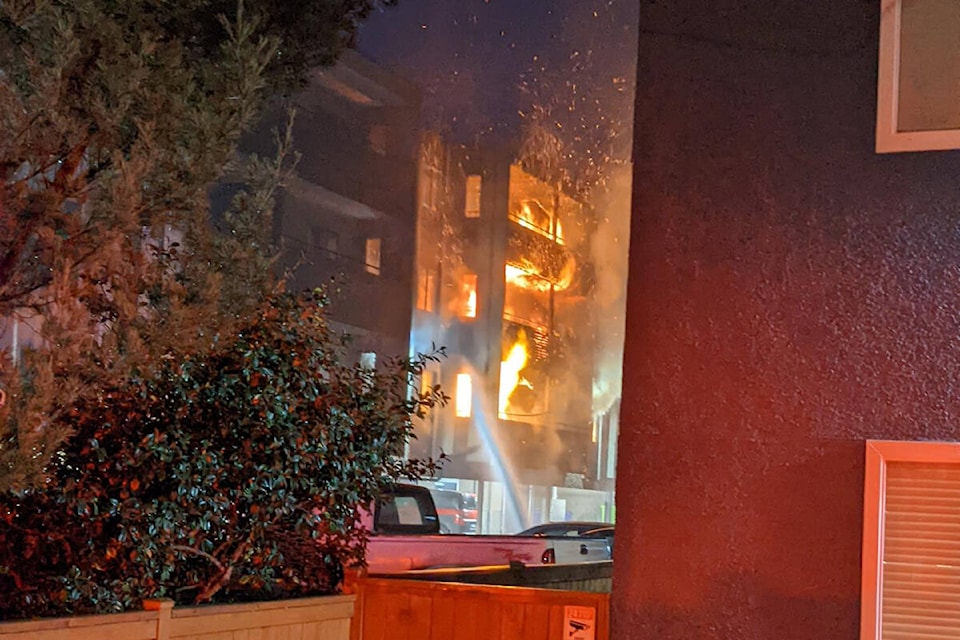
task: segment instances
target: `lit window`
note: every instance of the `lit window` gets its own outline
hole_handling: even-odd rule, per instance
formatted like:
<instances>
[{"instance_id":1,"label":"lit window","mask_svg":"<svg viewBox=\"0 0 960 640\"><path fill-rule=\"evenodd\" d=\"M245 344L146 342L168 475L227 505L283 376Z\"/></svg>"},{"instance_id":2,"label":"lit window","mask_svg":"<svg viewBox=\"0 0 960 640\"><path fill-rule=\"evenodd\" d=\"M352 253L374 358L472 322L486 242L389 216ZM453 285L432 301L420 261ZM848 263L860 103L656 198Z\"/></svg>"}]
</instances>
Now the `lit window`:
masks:
<instances>
[{"instance_id":1,"label":"lit window","mask_svg":"<svg viewBox=\"0 0 960 640\"><path fill-rule=\"evenodd\" d=\"M461 316L465 318L477 318L477 274L464 274L461 279L461 295L462 303Z\"/></svg>"},{"instance_id":2,"label":"lit window","mask_svg":"<svg viewBox=\"0 0 960 640\"><path fill-rule=\"evenodd\" d=\"M376 367L376 352L361 352L359 363L361 368L367 370L374 370Z\"/></svg>"},{"instance_id":3,"label":"lit window","mask_svg":"<svg viewBox=\"0 0 960 640\"><path fill-rule=\"evenodd\" d=\"M456 417L470 417L472 409L472 379L470 374L464 373L459 373L456 378L455 413Z\"/></svg>"},{"instance_id":4,"label":"lit window","mask_svg":"<svg viewBox=\"0 0 960 640\"><path fill-rule=\"evenodd\" d=\"M369 238L366 240L365 257L365 270L369 273L376 275L380 275L381 261L381 238Z\"/></svg>"},{"instance_id":5,"label":"lit window","mask_svg":"<svg viewBox=\"0 0 960 640\"><path fill-rule=\"evenodd\" d=\"M482 188L482 176L478 175L468 175L466 182L465 215L468 218L476 218L480 217L481 194Z\"/></svg>"},{"instance_id":6,"label":"lit window","mask_svg":"<svg viewBox=\"0 0 960 640\"><path fill-rule=\"evenodd\" d=\"M960 619L950 604L960 600L960 548L957 544L957 525L960 521L960 443L867 441L866 447L862 561L861 640L888 640L927 637L960 638Z\"/></svg>"},{"instance_id":7,"label":"lit window","mask_svg":"<svg viewBox=\"0 0 960 640\"><path fill-rule=\"evenodd\" d=\"M960 4L946 0L885 0L881 14L880 31L876 150L882 152L914 151L960 148L960 103L957 92L960 81L960 40L956 37L960 30Z\"/></svg>"},{"instance_id":8,"label":"lit window","mask_svg":"<svg viewBox=\"0 0 960 640\"><path fill-rule=\"evenodd\" d=\"M428 370L422 370L421 376L420 395L429 395L432 391L434 376L432 371Z\"/></svg>"}]
</instances>

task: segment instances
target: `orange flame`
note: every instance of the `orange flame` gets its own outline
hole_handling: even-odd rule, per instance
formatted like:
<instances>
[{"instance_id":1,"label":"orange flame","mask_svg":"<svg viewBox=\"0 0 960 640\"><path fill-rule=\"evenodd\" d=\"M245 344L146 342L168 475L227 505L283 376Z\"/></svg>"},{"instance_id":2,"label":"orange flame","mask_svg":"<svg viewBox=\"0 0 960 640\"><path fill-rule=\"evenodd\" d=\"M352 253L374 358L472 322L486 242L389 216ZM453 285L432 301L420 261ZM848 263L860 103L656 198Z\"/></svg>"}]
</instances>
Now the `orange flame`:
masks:
<instances>
[{"instance_id":1,"label":"orange flame","mask_svg":"<svg viewBox=\"0 0 960 640\"><path fill-rule=\"evenodd\" d=\"M505 264L505 282L530 290L545 292L549 291L552 285L555 291L562 291L568 289L572 283L574 277L576 264L575 260L571 257L564 266L557 281L553 282L541 275L534 265L523 259L521 265L511 264Z\"/></svg>"},{"instance_id":2,"label":"orange flame","mask_svg":"<svg viewBox=\"0 0 960 640\"><path fill-rule=\"evenodd\" d=\"M465 297L461 311L461 315L465 318L476 318L477 314L477 274L464 274L461 278L461 289L462 293Z\"/></svg>"},{"instance_id":3,"label":"orange flame","mask_svg":"<svg viewBox=\"0 0 960 640\"><path fill-rule=\"evenodd\" d=\"M498 414L501 419L507 419L511 395L518 386L522 385L532 388L531 384L521 376L521 372L526 366L529 358L527 337L525 331L521 330L518 334L517 339L500 365L500 380Z\"/></svg>"},{"instance_id":4,"label":"orange flame","mask_svg":"<svg viewBox=\"0 0 960 640\"><path fill-rule=\"evenodd\" d=\"M518 224L556 242L561 245L565 243L562 227L558 218L556 221L555 231L551 231L551 216L541 204L535 200L532 201L528 200L523 202L519 210L514 218Z\"/></svg>"}]
</instances>

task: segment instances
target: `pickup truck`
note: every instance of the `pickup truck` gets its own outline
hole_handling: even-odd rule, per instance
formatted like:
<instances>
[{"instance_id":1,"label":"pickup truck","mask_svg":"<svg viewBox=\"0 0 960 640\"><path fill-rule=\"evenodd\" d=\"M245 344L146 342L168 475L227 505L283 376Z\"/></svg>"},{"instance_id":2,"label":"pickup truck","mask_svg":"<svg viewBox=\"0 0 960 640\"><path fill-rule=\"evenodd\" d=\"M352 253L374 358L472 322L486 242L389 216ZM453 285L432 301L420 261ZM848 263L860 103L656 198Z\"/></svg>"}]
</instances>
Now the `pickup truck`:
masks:
<instances>
[{"instance_id":1,"label":"pickup truck","mask_svg":"<svg viewBox=\"0 0 960 640\"><path fill-rule=\"evenodd\" d=\"M439 516L429 489L415 485L397 484L373 510L371 532L366 555L369 574L388 574L421 569L497 565L507 565L517 561L526 564L548 564L605 561L610 559L610 548L603 539L580 539L569 537L441 534Z\"/></svg>"}]
</instances>

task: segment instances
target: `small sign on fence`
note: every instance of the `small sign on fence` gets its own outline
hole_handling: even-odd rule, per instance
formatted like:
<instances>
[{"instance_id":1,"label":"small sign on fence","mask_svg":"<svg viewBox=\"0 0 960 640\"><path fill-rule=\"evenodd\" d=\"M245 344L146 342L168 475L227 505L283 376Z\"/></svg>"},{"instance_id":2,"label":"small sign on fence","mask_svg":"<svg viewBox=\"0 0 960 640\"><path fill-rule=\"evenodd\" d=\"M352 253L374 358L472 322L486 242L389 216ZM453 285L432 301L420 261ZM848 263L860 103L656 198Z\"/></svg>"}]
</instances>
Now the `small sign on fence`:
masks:
<instances>
[{"instance_id":1,"label":"small sign on fence","mask_svg":"<svg viewBox=\"0 0 960 640\"><path fill-rule=\"evenodd\" d=\"M595 607L573 606L568 605L564 607L564 640L595 640L596 636L596 620L597 616Z\"/></svg>"}]
</instances>

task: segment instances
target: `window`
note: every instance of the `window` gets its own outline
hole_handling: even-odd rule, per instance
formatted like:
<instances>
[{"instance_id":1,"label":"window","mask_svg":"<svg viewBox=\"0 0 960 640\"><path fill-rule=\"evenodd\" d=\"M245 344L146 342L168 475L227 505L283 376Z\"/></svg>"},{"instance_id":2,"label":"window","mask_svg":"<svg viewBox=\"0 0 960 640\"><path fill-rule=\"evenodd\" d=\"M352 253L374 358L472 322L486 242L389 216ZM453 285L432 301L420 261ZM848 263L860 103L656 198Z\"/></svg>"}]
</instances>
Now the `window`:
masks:
<instances>
[{"instance_id":1,"label":"window","mask_svg":"<svg viewBox=\"0 0 960 640\"><path fill-rule=\"evenodd\" d=\"M433 312L435 308L436 292L436 285L437 279L435 274L431 269L422 268L418 270L416 309L429 312Z\"/></svg>"},{"instance_id":2,"label":"window","mask_svg":"<svg viewBox=\"0 0 960 640\"><path fill-rule=\"evenodd\" d=\"M884 0L882 4L879 59L877 125L876 151L881 152L913 151L960 148L960 16L960 4L952 0Z\"/></svg>"},{"instance_id":3,"label":"window","mask_svg":"<svg viewBox=\"0 0 960 640\"><path fill-rule=\"evenodd\" d=\"M469 319L477 318L477 287L478 279L477 274L468 273L461 276L461 317Z\"/></svg>"},{"instance_id":4,"label":"window","mask_svg":"<svg viewBox=\"0 0 960 640\"><path fill-rule=\"evenodd\" d=\"M336 259L339 253L339 236L336 232L326 228L318 226L311 226L311 243L314 248L330 259Z\"/></svg>"},{"instance_id":5,"label":"window","mask_svg":"<svg viewBox=\"0 0 960 640\"><path fill-rule=\"evenodd\" d=\"M359 364L362 369L372 371L376 369L376 352L364 352L360 354Z\"/></svg>"},{"instance_id":6,"label":"window","mask_svg":"<svg viewBox=\"0 0 960 640\"><path fill-rule=\"evenodd\" d=\"M421 382L420 389L420 395L428 395L432 392L434 384L434 372L428 369L424 369L422 372L420 382Z\"/></svg>"},{"instance_id":7,"label":"window","mask_svg":"<svg viewBox=\"0 0 960 640\"><path fill-rule=\"evenodd\" d=\"M381 238L369 238L366 240L365 255L365 270L369 273L376 275L380 275L381 259Z\"/></svg>"},{"instance_id":8,"label":"window","mask_svg":"<svg viewBox=\"0 0 960 640\"><path fill-rule=\"evenodd\" d=\"M456 378L455 405L455 415L458 417L470 417L472 412L472 378L470 374L466 373L459 373Z\"/></svg>"},{"instance_id":9,"label":"window","mask_svg":"<svg viewBox=\"0 0 960 640\"><path fill-rule=\"evenodd\" d=\"M904 640L922 637L960 637L960 522L960 443L868 441L866 445L861 630L861 640Z\"/></svg>"},{"instance_id":10,"label":"window","mask_svg":"<svg viewBox=\"0 0 960 640\"><path fill-rule=\"evenodd\" d=\"M384 156L387 155L389 134L388 129L385 125L379 124L373 124L368 131L368 142L371 150L380 155Z\"/></svg>"},{"instance_id":11,"label":"window","mask_svg":"<svg viewBox=\"0 0 960 640\"><path fill-rule=\"evenodd\" d=\"M482 188L482 176L478 175L468 175L466 182L465 207L465 217L470 218L476 218L480 217L481 194Z\"/></svg>"}]
</instances>

